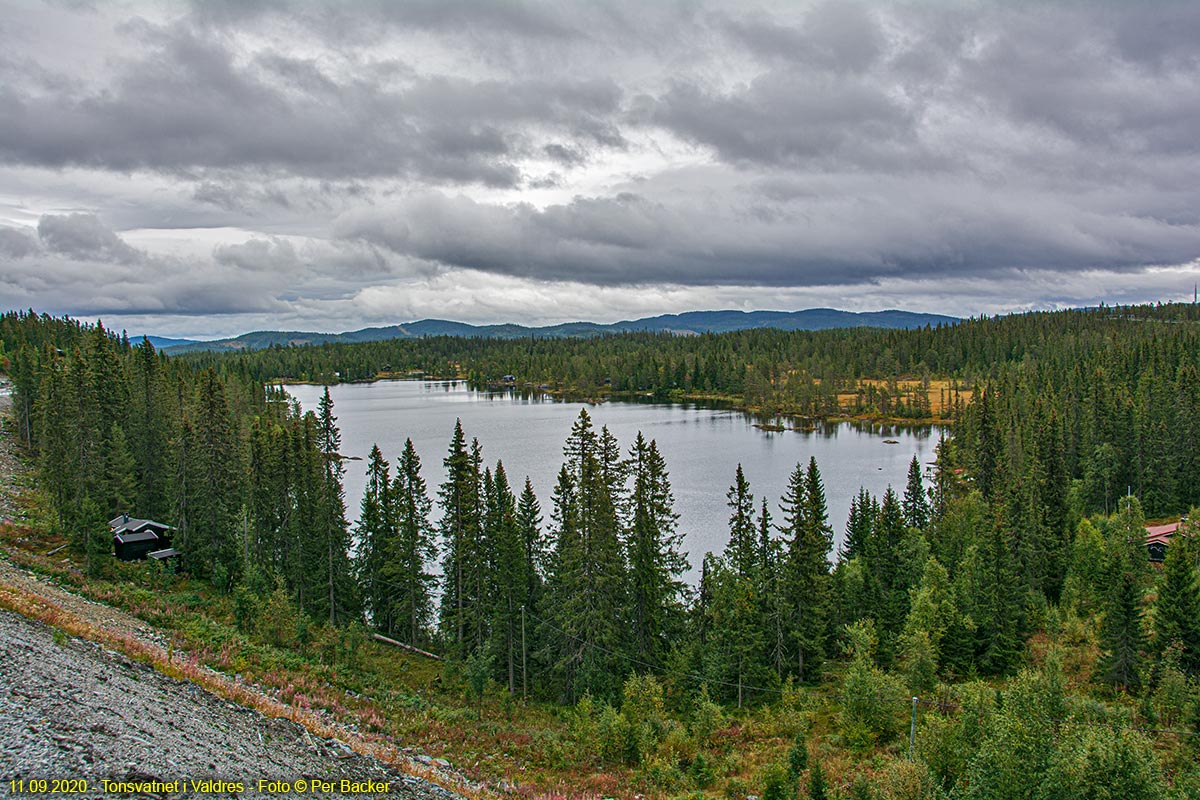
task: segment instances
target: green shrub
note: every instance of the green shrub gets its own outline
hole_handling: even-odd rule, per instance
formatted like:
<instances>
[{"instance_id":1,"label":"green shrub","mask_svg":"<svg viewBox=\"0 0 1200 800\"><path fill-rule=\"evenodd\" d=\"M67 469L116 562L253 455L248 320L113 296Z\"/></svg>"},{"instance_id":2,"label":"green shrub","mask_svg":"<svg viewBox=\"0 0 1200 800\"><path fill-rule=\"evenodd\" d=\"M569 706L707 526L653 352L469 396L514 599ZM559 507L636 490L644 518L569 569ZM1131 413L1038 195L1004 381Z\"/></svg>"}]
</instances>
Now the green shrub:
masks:
<instances>
[{"instance_id":1,"label":"green shrub","mask_svg":"<svg viewBox=\"0 0 1200 800\"><path fill-rule=\"evenodd\" d=\"M685 767L696 757L698 750L695 740L677 723L670 721L666 734L658 744L656 751L657 756L666 760L670 763Z\"/></svg>"},{"instance_id":2,"label":"green shrub","mask_svg":"<svg viewBox=\"0 0 1200 800\"><path fill-rule=\"evenodd\" d=\"M228 594L231 590L233 586L233 579L230 572L223 563L218 562L214 565L211 575L211 583L221 594Z\"/></svg>"},{"instance_id":3,"label":"green shrub","mask_svg":"<svg viewBox=\"0 0 1200 800\"><path fill-rule=\"evenodd\" d=\"M1152 701L1153 710L1160 725L1170 728L1185 722L1192 698L1193 688L1186 674L1179 668L1179 647L1176 643L1168 647L1164 655L1158 679L1158 684L1153 694Z\"/></svg>"},{"instance_id":4,"label":"green shrub","mask_svg":"<svg viewBox=\"0 0 1200 800\"><path fill-rule=\"evenodd\" d=\"M809 800L828 800L828 787L825 781L820 761L819 760L814 762L808 776L808 796Z\"/></svg>"},{"instance_id":5,"label":"green shrub","mask_svg":"<svg viewBox=\"0 0 1200 800\"><path fill-rule=\"evenodd\" d=\"M926 631L922 630L915 630L907 633L901 638L901 660L905 681L910 692L915 695L924 695L933 691L937 682L937 660L935 650Z\"/></svg>"},{"instance_id":6,"label":"green shrub","mask_svg":"<svg viewBox=\"0 0 1200 800\"><path fill-rule=\"evenodd\" d=\"M968 769L968 787L965 797L991 800L1020 800L1037 796L1043 785L1059 731L1057 721L1066 715L1064 686L1056 661L1051 660L1043 670L1022 672L1002 696L1003 700L985 728L983 740Z\"/></svg>"},{"instance_id":7,"label":"green shrub","mask_svg":"<svg viewBox=\"0 0 1200 800\"><path fill-rule=\"evenodd\" d=\"M698 752L691 762L689 769L689 776L697 787L701 789L706 789L711 786L716 776L708 759L703 752Z\"/></svg>"},{"instance_id":8,"label":"green shrub","mask_svg":"<svg viewBox=\"0 0 1200 800\"><path fill-rule=\"evenodd\" d=\"M776 763L769 764L763 774L763 788L761 800L793 800L796 796L796 783L787 770L782 764Z\"/></svg>"},{"instance_id":9,"label":"green shrub","mask_svg":"<svg viewBox=\"0 0 1200 800\"><path fill-rule=\"evenodd\" d=\"M684 777L676 765L670 763L660 758L654 757L641 769L641 775L644 781L657 788L667 790L674 790L682 784Z\"/></svg>"},{"instance_id":10,"label":"green shrub","mask_svg":"<svg viewBox=\"0 0 1200 800\"><path fill-rule=\"evenodd\" d=\"M239 631L246 633L253 633L255 629L255 624L260 614L261 606L258 597L244 584L240 584L235 590L233 598L235 623Z\"/></svg>"},{"instance_id":11,"label":"green shrub","mask_svg":"<svg viewBox=\"0 0 1200 800\"><path fill-rule=\"evenodd\" d=\"M788 765L789 773L794 780L797 780L802 773L808 768L808 751L805 739L801 736L797 736L788 752Z\"/></svg>"},{"instance_id":12,"label":"green shrub","mask_svg":"<svg viewBox=\"0 0 1200 800\"><path fill-rule=\"evenodd\" d=\"M605 705L598 715L597 724L597 736L599 755L603 762L612 764L621 763L636 765L640 757L635 736L628 721L623 714L610 706Z\"/></svg>"},{"instance_id":13,"label":"green shrub","mask_svg":"<svg viewBox=\"0 0 1200 800\"><path fill-rule=\"evenodd\" d=\"M598 755L599 750L598 727L596 717L596 704L590 692L586 692L577 702L569 721L571 733L581 754L585 760L590 760Z\"/></svg>"},{"instance_id":14,"label":"green shrub","mask_svg":"<svg viewBox=\"0 0 1200 800\"><path fill-rule=\"evenodd\" d=\"M850 795L851 800L875 800L875 794L871 786L869 779L864 775L861 774L856 776L851 786Z\"/></svg>"},{"instance_id":15,"label":"green shrub","mask_svg":"<svg viewBox=\"0 0 1200 800\"><path fill-rule=\"evenodd\" d=\"M1074 800L1078 798L1093 798L1101 800L1155 800L1164 796L1165 790L1157 758L1148 739L1139 733L1102 727L1088 726L1068 728L1054 750L1042 783L1040 799L1049 800Z\"/></svg>"},{"instance_id":16,"label":"green shrub","mask_svg":"<svg viewBox=\"0 0 1200 800\"><path fill-rule=\"evenodd\" d=\"M269 643L276 646L291 647L297 644L308 644L307 620L294 604L281 578L267 600L258 621L258 628L264 639Z\"/></svg>"},{"instance_id":17,"label":"green shrub","mask_svg":"<svg viewBox=\"0 0 1200 800\"><path fill-rule=\"evenodd\" d=\"M895 738L904 726L908 705L906 688L899 680L876 667L873 660L875 641L873 622L867 621L848 626L847 634L851 642L852 660L846 671L842 686L843 699L839 719L842 734L849 746L867 750L878 743L885 743Z\"/></svg>"},{"instance_id":18,"label":"green shrub","mask_svg":"<svg viewBox=\"0 0 1200 800\"><path fill-rule=\"evenodd\" d=\"M930 777L928 770L924 764L903 759L892 759L878 777L878 796L892 800L934 800L939 794Z\"/></svg>"},{"instance_id":19,"label":"green shrub","mask_svg":"<svg viewBox=\"0 0 1200 800\"><path fill-rule=\"evenodd\" d=\"M630 675L623 686L621 712L629 727L630 745L636 752L635 763L655 750L667 734L669 722L664 702L662 686L653 676Z\"/></svg>"},{"instance_id":20,"label":"green shrub","mask_svg":"<svg viewBox=\"0 0 1200 800\"><path fill-rule=\"evenodd\" d=\"M965 737L963 723L970 717L971 711L965 710L956 717L948 717L937 714L928 714L921 721L917 729L915 747L918 757L927 765L932 779L944 791L949 792L966 773L967 765L975 750Z\"/></svg>"},{"instance_id":21,"label":"green shrub","mask_svg":"<svg viewBox=\"0 0 1200 800\"><path fill-rule=\"evenodd\" d=\"M691 716L691 731L700 746L704 746L715 732L724 728L726 724L725 714L721 706L713 701L708 692L707 686L702 685Z\"/></svg>"},{"instance_id":22,"label":"green shrub","mask_svg":"<svg viewBox=\"0 0 1200 800\"><path fill-rule=\"evenodd\" d=\"M749 794L748 787L744 781L736 777L732 777L727 780L724 789L724 795L727 800L744 800Z\"/></svg>"}]
</instances>

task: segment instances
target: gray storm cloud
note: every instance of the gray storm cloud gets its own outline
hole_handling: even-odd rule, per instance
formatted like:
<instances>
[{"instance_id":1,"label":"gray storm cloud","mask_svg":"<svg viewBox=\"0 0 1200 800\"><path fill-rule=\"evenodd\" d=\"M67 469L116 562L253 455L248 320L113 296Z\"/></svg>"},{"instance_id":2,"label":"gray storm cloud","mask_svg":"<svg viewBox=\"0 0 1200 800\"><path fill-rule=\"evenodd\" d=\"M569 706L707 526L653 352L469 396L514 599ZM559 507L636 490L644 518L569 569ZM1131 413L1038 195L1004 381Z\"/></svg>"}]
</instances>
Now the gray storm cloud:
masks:
<instances>
[{"instance_id":1,"label":"gray storm cloud","mask_svg":"<svg viewBox=\"0 0 1200 800\"><path fill-rule=\"evenodd\" d=\"M14 228L0 227L0 256L13 260L25 258L37 252L38 244L35 238L27 232Z\"/></svg>"},{"instance_id":2,"label":"gray storm cloud","mask_svg":"<svg viewBox=\"0 0 1200 800\"><path fill-rule=\"evenodd\" d=\"M0 253L10 255L0 271L0 282L6 284L4 294L14 306L32 306L57 313L91 316L105 315L198 313L223 314L283 310L271 290L278 279L273 270L265 273L251 263L240 263L236 249L224 260L214 256L212 268L200 271L185 260L154 255L132 246L94 215L78 213L67 215L44 215L38 222L35 237L18 228L0 228ZM261 253L260 242L246 242L244 262ZM281 257L267 250L268 256Z\"/></svg>"},{"instance_id":3,"label":"gray storm cloud","mask_svg":"<svg viewBox=\"0 0 1200 800\"><path fill-rule=\"evenodd\" d=\"M925 278L942 275L996 277L1019 270L1068 271L1097 267L1121 270L1189 260L1200 250L1200 225L1172 225L1156 218L1080 207L1061 198L1030 190L998 193L985 184L842 175L840 186L858 185L852 196L828 193L829 180L738 184L738 175L709 177L708 185L729 181L724 190L663 203L631 192L610 198L581 198L540 209L524 204L502 206L439 193L423 193L394 204L349 212L333 226L339 236L373 242L400 254L453 266L530 278L624 285L660 282L701 285L808 286L869 281L889 277Z\"/></svg>"},{"instance_id":4,"label":"gray storm cloud","mask_svg":"<svg viewBox=\"0 0 1200 800\"><path fill-rule=\"evenodd\" d=\"M93 214L76 213L68 215L46 215L40 219L37 230L39 238L46 249L52 253L80 260L91 259L121 263L131 263L140 260L144 256L126 243Z\"/></svg>"},{"instance_id":5,"label":"gray storm cloud","mask_svg":"<svg viewBox=\"0 0 1200 800\"><path fill-rule=\"evenodd\" d=\"M353 314L350 297L399 297L406 312L457 272L502 278L479 315L521 308L521 297L566 310L579 287L695 287L649 294L700 305L725 301L727 287L773 287L828 306L869 286L922 287L952 279L974 287L991 310L1002 296L1021 308L1054 303L1080 285L1072 275L1130 276L1200 257L1200 6L1180 1L1149 4L849 2L782 3L434 2L327 4L276 2L74 6L0 2L0 279L12 304L190 313ZM1170 273L1158 271L1145 291L1160 291Z\"/></svg>"},{"instance_id":6,"label":"gray storm cloud","mask_svg":"<svg viewBox=\"0 0 1200 800\"><path fill-rule=\"evenodd\" d=\"M0 127L0 161L48 167L80 166L121 172L206 170L311 176L335 179L406 176L416 179L513 187L521 180L516 162L529 146L525 126L544 126L588 146L619 146L622 139L611 121L620 90L604 78L534 77L501 81L414 74L402 63L399 79L393 79L375 63L336 71L313 59L267 52L243 60L227 40L180 23L148 35L144 52L123 62L108 82L98 85L25 71L20 64L0 60L0 99L7 117Z\"/></svg>"}]
</instances>

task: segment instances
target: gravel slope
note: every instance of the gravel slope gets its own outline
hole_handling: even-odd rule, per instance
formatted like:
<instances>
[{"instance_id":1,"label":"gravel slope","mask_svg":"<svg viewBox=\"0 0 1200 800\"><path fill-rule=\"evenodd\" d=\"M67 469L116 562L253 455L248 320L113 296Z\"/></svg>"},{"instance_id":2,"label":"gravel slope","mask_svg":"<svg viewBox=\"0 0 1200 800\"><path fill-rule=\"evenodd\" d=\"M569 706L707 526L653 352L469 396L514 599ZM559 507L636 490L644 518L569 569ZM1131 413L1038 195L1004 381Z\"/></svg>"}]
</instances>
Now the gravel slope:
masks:
<instances>
[{"instance_id":1,"label":"gravel slope","mask_svg":"<svg viewBox=\"0 0 1200 800\"><path fill-rule=\"evenodd\" d=\"M0 757L6 794L12 779L88 779L88 797L95 797L102 777L133 782L182 780L189 784L182 792L135 792L137 796L201 796L190 788L190 780L212 779L242 783L246 790L202 796L280 796L257 791L259 779L332 781L341 789L341 780L388 785L388 791L366 791L366 795L438 800L457 796L413 777L397 773L375 760L355 753L338 741L313 738L303 727L287 720L273 719L216 697L186 681L177 681L91 642L70 638L17 614L0 610L0 743Z\"/></svg>"}]
</instances>

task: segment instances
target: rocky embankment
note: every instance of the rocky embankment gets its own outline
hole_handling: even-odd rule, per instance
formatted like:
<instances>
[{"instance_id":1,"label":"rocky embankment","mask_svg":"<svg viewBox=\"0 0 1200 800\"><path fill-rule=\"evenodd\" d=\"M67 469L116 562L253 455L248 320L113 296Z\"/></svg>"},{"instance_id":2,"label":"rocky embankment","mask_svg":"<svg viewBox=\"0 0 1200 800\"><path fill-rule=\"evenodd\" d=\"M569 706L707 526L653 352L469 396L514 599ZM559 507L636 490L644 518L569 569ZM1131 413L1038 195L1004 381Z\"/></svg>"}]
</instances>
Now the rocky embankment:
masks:
<instances>
[{"instance_id":1,"label":"rocky embankment","mask_svg":"<svg viewBox=\"0 0 1200 800\"><path fill-rule=\"evenodd\" d=\"M358 753L336 740L313 737L304 727L285 719L274 719L219 698L186 681L174 679L94 643L68 637L44 625L0 609L0 756L4 789L12 789L12 780L85 780L87 797L274 796L384 796L438 800L457 796ZM102 779L127 784L116 791L106 791ZM331 791L312 791L317 780ZM272 787L259 781L276 781Z\"/></svg>"},{"instance_id":2,"label":"rocky embankment","mask_svg":"<svg viewBox=\"0 0 1200 800\"><path fill-rule=\"evenodd\" d=\"M271 717L229 701L189 681L172 678L147 663L8 610L0 609L0 796L115 798L238 797L399 797L417 800L448 800L461 796L358 751L372 752L347 731L346 741L318 736L296 721ZM164 654L167 636L122 611L80 597L15 565L0 550L0 592L98 632L101 641L129 642L142 653ZM7 424L0 431L0 517L19 517L20 509L14 498L20 466ZM0 393L0 421L7 417L10 398ZM228 691L235 679L206 673ZM245 696L257 695L256 687L235 687Z\"/></svg>"}]
</instances>

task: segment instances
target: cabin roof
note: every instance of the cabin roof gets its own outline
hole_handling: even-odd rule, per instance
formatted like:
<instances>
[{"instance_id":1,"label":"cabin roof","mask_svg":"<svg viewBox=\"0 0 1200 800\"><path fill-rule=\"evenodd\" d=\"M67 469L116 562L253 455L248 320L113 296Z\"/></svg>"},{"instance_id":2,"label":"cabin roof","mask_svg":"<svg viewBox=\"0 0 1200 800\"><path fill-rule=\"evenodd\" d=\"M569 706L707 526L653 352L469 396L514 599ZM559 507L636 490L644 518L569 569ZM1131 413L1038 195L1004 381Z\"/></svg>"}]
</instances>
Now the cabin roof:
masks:
<instances>
[{"instance_id":1,"label":"cabin roof","mask_svg":"<svg viewBox=\"0 0 1200 800\"><path fill-rule=\"evenodd\" d=\"M1181 523L1176 521L1175 523L1153 526L1147 526L1146 529L1148 538L1163 535L1172 535L1177 531Z\"/></svg>"},{"instance_id":2,"label":"cabin roof","mask_svg":"<svg viewBox=\"0 0 1200 800\"><path fill-rule=\"evenodd\" d=\"M148 528L158 531L167 531L175 529L171 526L151 520L134 518L127 515L120 515L109 522L110 528L114 534L129 532L137 532L142 531Z\"/></svg>"},{"instance_id":3,"label":"cabin roof","mask_svg":"<svg viewBox=\"0 0 1200 800\"><path fill-rule=\"evenodd\" d=\"M152 531L122 531L118 532L114 532L114 539L125 544L150 541L158 541L158 535Z\"/></svg>"},{"instance_id":4,"label":"cabin roof","mask_svg":"<svg viewBox=\"0 0 1200 800\"><path fill-rule=\"evenodd\" d=\"M1180 522L1166 524L1146 527L1146 535L1145 544L1148 546L1158 544L1165 545L1169 544L1170 539L1178 532L1182 523Z\"/></svg>"}]
</instances>

